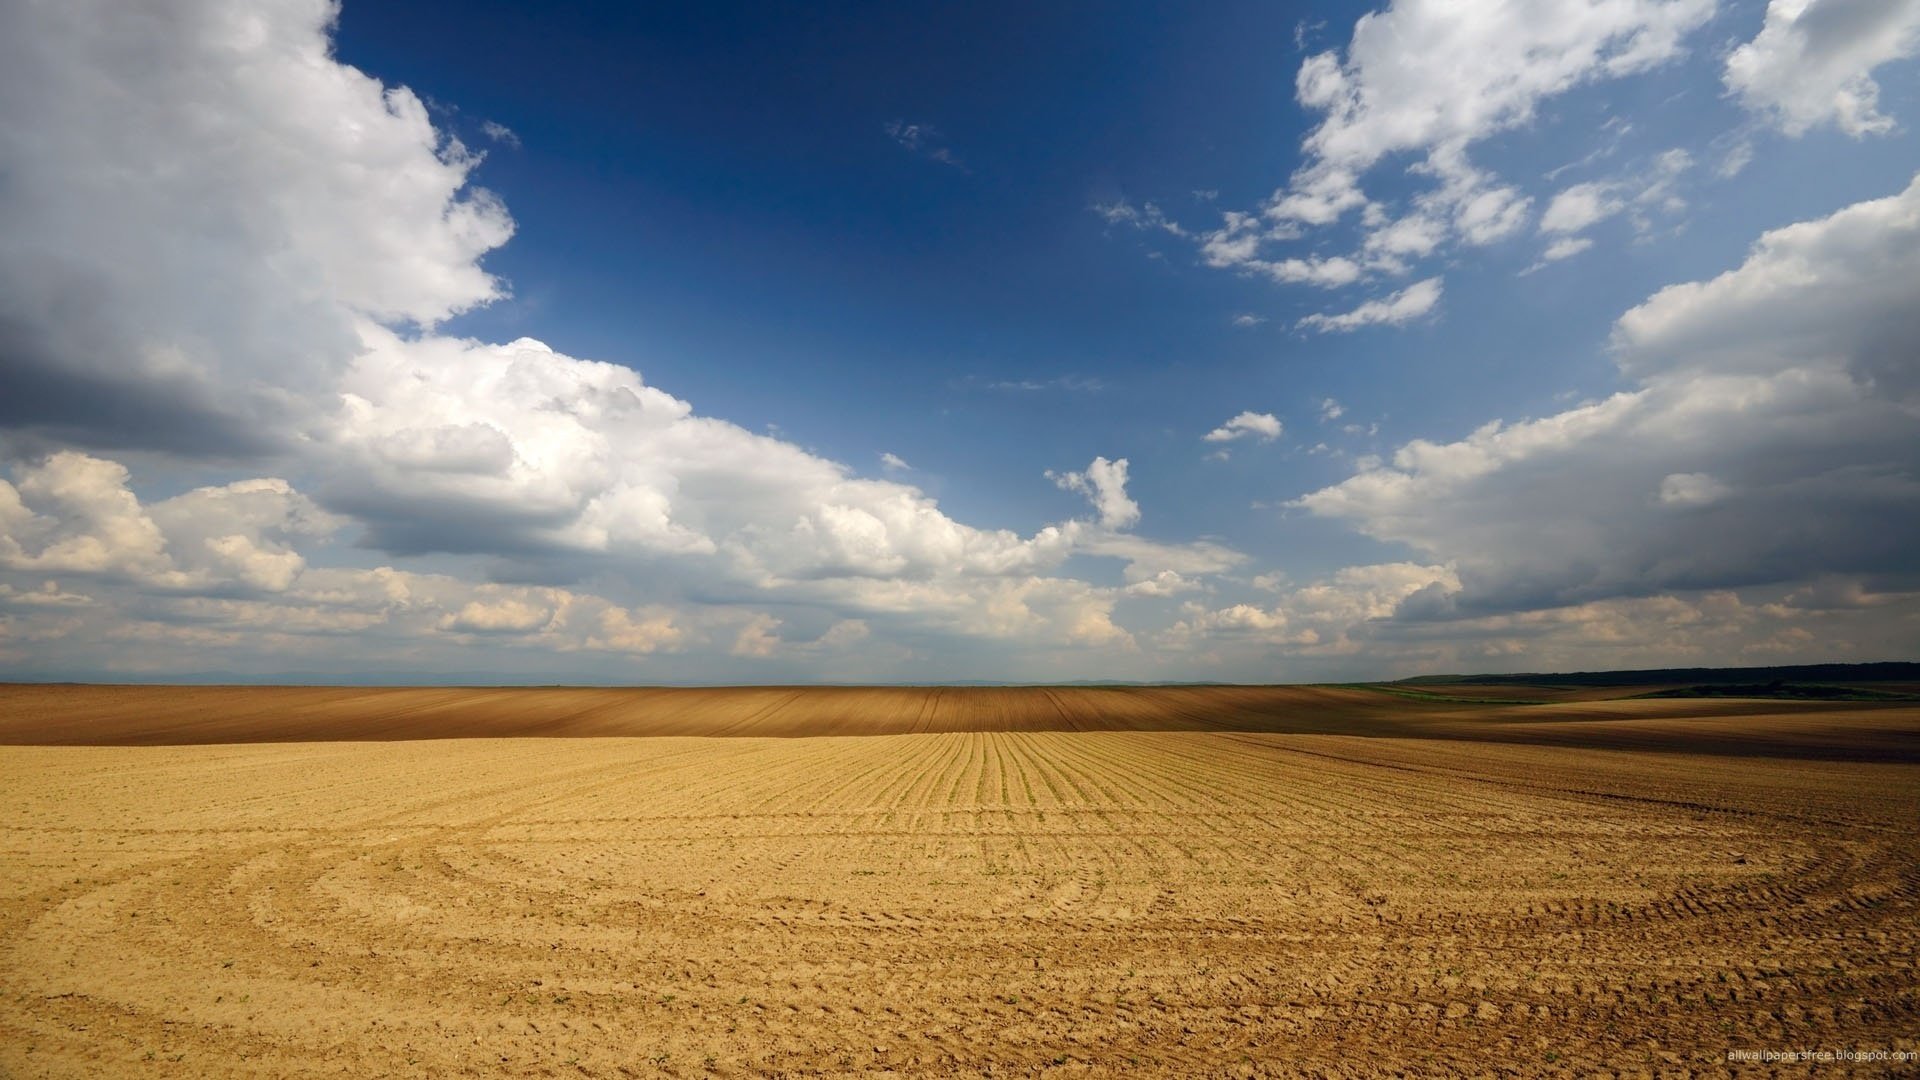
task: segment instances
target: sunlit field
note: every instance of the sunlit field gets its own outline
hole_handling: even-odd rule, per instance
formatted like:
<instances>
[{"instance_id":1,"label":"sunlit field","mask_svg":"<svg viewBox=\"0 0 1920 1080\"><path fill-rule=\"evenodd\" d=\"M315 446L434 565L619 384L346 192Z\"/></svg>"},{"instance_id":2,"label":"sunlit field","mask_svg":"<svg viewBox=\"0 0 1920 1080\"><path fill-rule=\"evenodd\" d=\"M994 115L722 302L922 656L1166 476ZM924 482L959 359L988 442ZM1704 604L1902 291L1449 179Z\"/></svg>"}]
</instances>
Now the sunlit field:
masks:
<instances>
[{"instance_id":1,"label":"sunlit field","mask_svg":"<svg viewBox=\"0 0 1920 1080\"><path fill-rule=\"evenodd\" d=\"M8 1075L651 1075L1236 1072L1249 1074L1723 1069L1732 1053L1807 1047L1917 1049L1915 960L1920 954L1920 718L1910 705L1625 699L1525 706L1426 701L1361 689L536 691L150 690L21 687L4 690L7 742L72 741L85 714L99 742L163 742L157 722L197 745L4 747L0 1065ZM444 738L547 727L579 738Z\"/></svg>"}]
</instances>

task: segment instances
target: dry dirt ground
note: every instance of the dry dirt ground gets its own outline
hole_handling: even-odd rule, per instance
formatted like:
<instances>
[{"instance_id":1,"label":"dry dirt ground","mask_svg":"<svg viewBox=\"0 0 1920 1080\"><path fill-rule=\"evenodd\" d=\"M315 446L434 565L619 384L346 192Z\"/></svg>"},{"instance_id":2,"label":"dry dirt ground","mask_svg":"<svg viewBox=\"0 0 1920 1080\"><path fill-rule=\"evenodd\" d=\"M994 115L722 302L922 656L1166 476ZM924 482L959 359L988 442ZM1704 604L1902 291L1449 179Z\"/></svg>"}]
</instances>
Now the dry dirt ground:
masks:
<instances>
[{"instance_id":1,"label":"dry dirt ground","mask_svg":"<svg viewBox=\"0 0 1920 1080\"><path fill-rule=\"evenodd\" d=\"M1667 700L1504 706L1417 703L1362 690L974 691L662 691L649 710L613 691L133 691L98 689L88 730L86 688L0 688L0 742L193 742L201 745L0 746L0 1075L1022 1075L1771 1074L1782 1066L1729 1061L1729 1051L1920 1051L1920 713L1911 706ZM628 737L288 741L489 733L521 724L628 729ZM1812 1066L1821 1075L1909 1073L1920 1065L1859 1061ZM803 714L825 731L932 729L919 734L792 736ZM672 693L705 695L707 720Z\"/></svg>"}]
</instances>

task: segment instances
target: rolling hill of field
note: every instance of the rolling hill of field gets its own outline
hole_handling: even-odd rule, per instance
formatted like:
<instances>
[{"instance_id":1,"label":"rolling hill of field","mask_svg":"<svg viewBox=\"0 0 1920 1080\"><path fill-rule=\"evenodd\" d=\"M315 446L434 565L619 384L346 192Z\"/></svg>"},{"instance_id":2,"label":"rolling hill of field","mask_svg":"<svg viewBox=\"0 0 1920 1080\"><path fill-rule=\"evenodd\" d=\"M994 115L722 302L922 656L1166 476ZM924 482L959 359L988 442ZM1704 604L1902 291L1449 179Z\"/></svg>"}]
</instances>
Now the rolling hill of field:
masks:
<instances>
[{"instance_id":1,"label":"rolling hill of field","mask_svg":"<svg viewBox=\"0 0 1920 1080\"><path fill-rule=\"evenodd\" d=\"M0 684L0 745L167 745L278 742L530 737L790 737L1020 731L1224 731L1405 737L1861 760L1920 760L1912 702L1710 698L1649 700L1641 696L1657 687L1634 685L1603 690L1429 685L1410 691L1401 684L1318 686L523 688L390 688Z\"/></svg>"}]
</instances>

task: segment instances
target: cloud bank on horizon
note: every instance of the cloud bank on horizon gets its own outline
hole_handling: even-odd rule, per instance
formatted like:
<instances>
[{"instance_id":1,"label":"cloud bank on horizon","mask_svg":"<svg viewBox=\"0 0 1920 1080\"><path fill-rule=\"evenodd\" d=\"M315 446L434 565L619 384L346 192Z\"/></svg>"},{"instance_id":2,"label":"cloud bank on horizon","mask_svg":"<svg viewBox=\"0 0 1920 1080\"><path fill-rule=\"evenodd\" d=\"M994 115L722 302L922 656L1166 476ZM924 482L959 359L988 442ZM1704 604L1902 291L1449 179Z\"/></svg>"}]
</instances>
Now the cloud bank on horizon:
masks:
<instances>
[{"instance_id":1,"label":"cloud bank on horizon","mask_svg":"<svg viewBox=\"0 0 1920 1080\"><path fill-rule=\"evenodd\" d=\"M480 340L461 319L512 304L516 288L485 265L522 230L505 199L484 187L485 155L457 135L433 88L389 84L336 52L336 19L327 0L193 0L131 16L105 3L13 4L0 13L0 678L310 674L341 679L1321 679L1441 671L1888 659L1920 643L1920 177L1789 220L1750 221L1743 256L1615 309L1600 340L1614 383L1557 411L1514 420L1489 392L1480 419L1389 418L1403 433L1380 452L1341 449L1378 436L1349 406L1304 384L1284 408L1275 381L1223 377L1196 406L1214 419L1165 439L1060 410L1095 449L1072 460L1035 456L1017 498L1054 511L1028 520L874 439L875 476L779 434L703 413L636 368L573 356L535 337ZM1728 16L1712 0L1534 0L1517 20L1502 6L1399 0L1354 22L1342 45L1296 59L1297 167L1247 210L1199 200L1216 221L1178 220L1158 202L1098 204L1089 228L1155 237L1153 252L1204 282L1304 296L1313 310L1276 320L1270 337L1297 348L1369 336L1374 351L1472 367L1403 335L1447 333L1468 284L1505 248L1528 266L1507 280L1544 279L1683 228L1693 204L1730 200L1758 165L1825 137L1842 150L1903 146L1920 0L1771 0L1750 39L1719 47ZM1512 164L1567 96L1695 67L1715 86L1729 122L1697 142L1632 156L1623 135L1639 120L1630 109L1554 148L1587 154L1584 180ZM1203 525L1187 529L1135 483L1184 459L1264 485L1258 507L1222 486ZM895 151L956 166L965 129L891 118L878 126ZM925 183L974 183L1007 161L989 148L967 149L967 166L921 172ZM1310 530L1357 557L1298 559L1268 534ZM538 154L540 137L487 120L487 139ZM1213 316L1242 335L1267 334L1265 315Z\"/></svg>"}]
</instances>

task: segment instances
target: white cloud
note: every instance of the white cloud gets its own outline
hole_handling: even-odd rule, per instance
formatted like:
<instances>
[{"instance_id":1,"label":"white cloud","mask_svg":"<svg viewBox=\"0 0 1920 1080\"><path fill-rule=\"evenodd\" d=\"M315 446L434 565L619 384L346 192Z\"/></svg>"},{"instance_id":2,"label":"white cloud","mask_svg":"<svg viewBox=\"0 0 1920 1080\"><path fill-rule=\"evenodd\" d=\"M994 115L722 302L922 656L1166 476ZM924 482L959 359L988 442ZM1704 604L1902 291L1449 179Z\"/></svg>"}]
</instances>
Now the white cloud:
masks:
<instances>
[{"instance_id":1,"label":"white cloud","mask_svg":"<svg viewBox=\"0 0 1920 1080\"><path fill-rule=\"evenodd\" d=\"M1326 51L1307 58L1296 72L1296 98L1321 119L1302 142L1303 163L1256 213L1226 210L1219 228L1199 235L1201 259L1209 266L1265 275L1278 283L1337 288L1380 274L1399 275L1453 243L1485 247L1521 233L1533 216L1533 198L1470 160L1471 148L1490 137L1532 123L1541 104L1575 87L1643 72L1681 56L1683 39L1712 16L1715 0L1526 0L1512 4L1478 5L1432 0L1400 0L1358 19L1345 51ZM1269 249L1331 226L1359 210L1364 237L1353 255L1271 255ZM1384 162L1408 158L1404 171L1431 181L1398 209L1368 197L1363 181ZM1399 320L1378 304L1366 306L1356 322L1322 315L1304 324L1326 330ZM1551 219L1552 228L1570 227L1570 202Z\"/></svg>"},{"instance_id":2,"label":"white cloud","mask_svg":"<svg viewBox=\"0 0 1920 1080\"><path fill-rule=\"evenodd\" d=\"M1267 321L1266 317L1248 313L1242 313L1234 316L1231 323L1235 326L1242 328L1251 328L1262 324Z\"/></svg>"},{"instance_id":3,"label":"white cloud","mask_svg":"<svg viewBox=\"0 0 1920 1080\"><path fill-rule=\"evenodd\" d=\"M1125 595L1139 597L1168 597L1194 591L1204 591L1205 585L1197 580L1187 577L1173 570L1162 570L1148 577L1128 583L1122 590Z\"/></svg>"},{"instance_id":4,"label":"white cloud","mask_svg":"<svg viewBox=\"0 0 1920 1080\"><path fill-rule=\"evenodd\" d=\"M1184 237L1188 235L1186 229L1166 216L1160 207L1151 201L1137 207L1123 197L1107 202L1094 204L1090 209L1110 225L1122 225L1137 229L1153 229Z\"/></svg>"},{"instance_id":5,"label":"white cloud","mask_svg":"<svg viewBox=\"0 0 1920 1080\"><path fill-rule=\"evenodd\" d=\"M902 458L891 452L882 452L880 458L883 468L889 471L911 471L912 467Z\"/></svg>"},{"instance_id":6,"label":"white cloud","mask_svg":"<svg viewBox=\"0 0 1920 1080\"><path fill-rule=\"evenodd\" d=\"M1582 253L1593 246L1593 239L1585 237L1563 237L1552 242L1543 250L1541 258L1545 262L1560 261Z\"/></svg>"},{"instance_id":7,"label":"white cloud","mask_svg":"<svg viewBox=\"0 0 1920 1080\"><path fill-rule=\"evenodd\" d=\"M264 657L309 635L334 635L333 654L389 665L453 641L578 653L761 650L748 615L771 601L792 606L795 626L840 625L827 644L852 642L856 625L1019 641L1022 660L1050 648L1125 647L1132 639L1110 616L1121 591L1055 575L1073 555L1122 560L1129 583L1170 571L1193 579L1239 561L1216 543L1166 544L1121 534L1141 513L1125 490L1127 462L1099 459L1076 477L1095 513L1021 533L962 524L915 485L870 478L783 440L703 415L626 367L577 359L529 338L498 345L439 335L438 322L505 294L478 261L513 230L504 208L467 182L478 158L435 129L420 99L335 61L326 0L190 0L133 18L106 3L81 1L0 10L0 172L0 366L8 385L0 426L39 429L13 446L162 447L170 454L130 456L151 483L228 469L237 449L271 451L272 470L300 480L248 479L142 503L128 469L110 457L70 449L16 463L0 486L0 572L11 612L60 605L26 602L57 576L85 581L89 638L104 656L125 640L127 664L181 660L188 645ZM891 137L929 157L942 148L925 125L896 124ZM996 383L995 389L1099 390L1096 379ZM51 641L57 625L42 618L29 632ZM410 569L363 565L374 559L412 560ZM319 555L343 531L355 542Z\"/></svg>"},{"instance_id":8,"label":"white cloud","mask_svg":"<svg viewBox=\"0 0 1920 1080\"><path fill-rule=\"evenodd\" d=\"M1713 279L1668 287L1620 317L1613 332L1615 359L1636 388L1541 419L1488 424L1451 444L1414 440L1385 462L1298 500L1297 505L1458 565L1468 607L1548 608L1652 591L1782 586L1822 574L1910 576L1920 571L1904 538L1920 532L1920 367L1910 343L1920 339L1920 177L1906 191L1764 234L1741 266Z\"/></svg>"},{"instance_id":9,"label":"white cloud","mask_svg":"<svg viewBox=\"0 0 1920 1080\"><path fill-rule=\"evenodd\" d=\"M1542 215L1539 228L1543 233L1579 233L1625 208L1626 203L1615 194L1611 184L1591 182L1574 185L1559 192Z\"/></svg>"},{"instance_id":10,"label":"white cloud","mask_svg":"<svg viewBox=\"0 0 1920 1080\"><path fill-rule=\"evenodd\" d=\"M737 634L729 651L733 656L740 657L765 658L771 656L781 648L782 641L776 632L781 625L781 619L762 613L752 616Z\"/></svg>"},{"instance_id":11,"label":"white cloud","mask_svg":"<svg viewBox=\"0 0 1920 1080\"><path fill-rule=\"evenodd\" d=\"M1344 406L1335 399L1330 397L1321 400L1318 407L1320 418L1323 423L1337 419L1345 414L1346 410Z\"/></svg>"},{"instance_id":12,"label":"white cloud","mask_svg":"<svg viewBox=\"0 0 1920 1080\"><path fill-rule=\"evenodd\" d=\"M1787 134L1797 136L1814 127L1829 123L1852 137L1890 132L1895 121L1878 110L1878 87L1872 73L1882 65L1920 53L1920 0L1771 0L1760 34L1728 55L1723 77L1726 87L1749 109L1761 114Z\"/></svg>"},{"instance_id":13,"label":"white cloud","mask_svg":"<svg viewBox=\"0 0 1920 1080\"><path fill-rule=\"evenodd\" d=\"M1670 217L1685 211L1687 204L1678 193L1678 181L1693 165L1692 155L1678 148L1659 153L1629 174L1612 179L1579 183L1557 192L1540 219L1539 232L1553 237L1540 258L1527 272L1580 253L1592 247L1594 241L1578 234L1609 218L1626 213L1636 233L1644 236L1654 230L1657 217Z\"/></svg>"},{"instance_id":14,"label":"white cloud","mask_svg":"<svg viewBox=\"0 0 1920 1080\"><path fill-rule=\"evenodd\" d=\"M1141 517L1138 504L1127 495L1125 489L1128 477L1128 460L1124 458L1111 461L1103 457L1096 457L1085 471L1055 473L1052 469L1045 472L1060 488L1085 495L1096 509L1101 525L1114 529L1125 529L1137 523Z\"/></svg>"},{"instance_id":15,"label":"white cloud","mask_svg":"<svg viewBox=\"0 0 1920 1080\"><path fill-rule=\"evenodd\" d=\"M555 606L514 598L507 598L488 602L478 600L470 601L458 611L443 618L439 624L441 629L464 633L492 634L497 633L523 634L535 632L551 624L556 613Z\"/></svg>"},{"instance_id":16,"label":"white cloud","mask_svg":"<svg viewBox=\"0 0 1920 1080\"><path fill-rule=\"evenodd\" d=\"M1243 411L1202 437L1205 442L1222 443L1252 436L1262 442L1270 442L1279 437L1282 431L1282 423L1272 414Z\"/></svg>"},{"instance_id":17,"label":"white cloud","mask_svg":"<svg viewBox=\"0 0 1920 1080\"><path fill-rule=\"evenodd\" d=\"M13 484L0 479L0 564L15 570L112 574L152 581L177 579L162 533L127 488L128 472L120 464L65 450L36 465L15 468Z\"/></svg>"},{"instance_id":18,"label":"white cloud","mask_svg":"<svg viewBox=\"0 0 1920 1080\"><path fill-rule=\"evenodd\" d=\"M1285 651L1308 655L1339 655L1360 652L1368 623L1392 618L1408 598L1429 588L1449 592L1460 586L1451 567L1401 563L1345 567L1324 580L1291 589L1282 579L1269 579L1260 587L1281 594L1270 606L1240 603L1213 610L1195 605L1160 637L1163 645L1176 649L1193 649L1220 640L1284 647Z\"/></svg>"},{"instance_id":19,"label":"white cloud","mask_svg":"<svg viewBox=\"0 0 1920 1080\"><path fill-rule=\"evenodd\" d=\"M1377 259L1396 260L1403 257L1424 258L1434 253L1447 238L1447 225L1441 218L1424 213L1415 212L1391 221L1368 232L1364 244L1367 253Z\"/></svg>"},{"instance_id":20,"label":"white cloud","mask_svg":"<svg viewBox=\"0 0 1920 1080\"><path fill-rule=\"evenodd\" d=\"M1279 283L1303 283L1325 288L1335 288L1355 283L1363 278L1365 272L1354 260L1341 256L1327 257L1289 258L1277 261L1248 260L1244 265L1249 269L1264 274Z\"/></svg>"},{"instance_id":21,"label":"white cloud","mask_svg":"<svg viewBox=\"0 0 1920 1080\"><path fill-rule=\"evenodd\" d=\"M516 132L502 123L490 119L482 122L481 129L483 134L496 143L518 150L522 145L521 140Z\"/></svg>"},{"instance_id":22,"label":"white cloud","mask_svg":"<svg viewBox=\"0 0 1920 1080\"><path fill-rule=\"evenodd\" d=\"M587 631L582 647L594 650L644 655L677 648L687 642L687 632L675 622L672 613L660 610L631 610L615 605L609 605L598 614L598 627Z\"/></svg>"},{"instance_id":23,"label":"white cloud","mask_svg":"<svg viewBox=\"0 0 1920 1080\"><path fill-rule=\"evenodd\" d=\"M355 351L354 317L428 325L503 295L503 287L477 260L510 237L513 222L493 196L466 183L477 157L433 128L421 99L332 60L328 34L336 9L324 0L292 0L256 5L190 0L134 16L104 0L5 6L0 17L0 172L0 368L15 391L0 406L0 422L34 427L95 444L237 449L287 443Z\"/></svg>"},{"instance_id":24,"label":"white cloud","mask_svg":"<svg viewBox=\"0 0 1920 1080\"><path fill-rule=\"evenodd\" d=\"M1399 0L1386 10L1365 15L1357 22L1344 57L1328 51L1307 59L1295 83L1299 102L1326 115L1304 142L1312 160L1292 188L1311 191L1329 176L1361 173L1389 155L1407 151L1461 151L1481 139L1531 120L1538 103L1580 84L1644 71L1679 55L1681 39L1712 15L1712 0L1540 0L1510 7L1461 5L1434 0Z\"/></svg>"},{"instance_id":25,"label":"white cloud","mask_svg":"<svg viewBox=\"0 0 1920 1080\"><path fill-rule=\"evenodd\" d=\"M1300 319L1298 326L1324 332L1344 332L1370 325L1400 325L1429 314L1437 305L1442 295L1441 278L1433 277L1412 284L1384 298L1365 302L1348 312L1336 314L1313 314Z\"/></svg>"}]
</instances>

